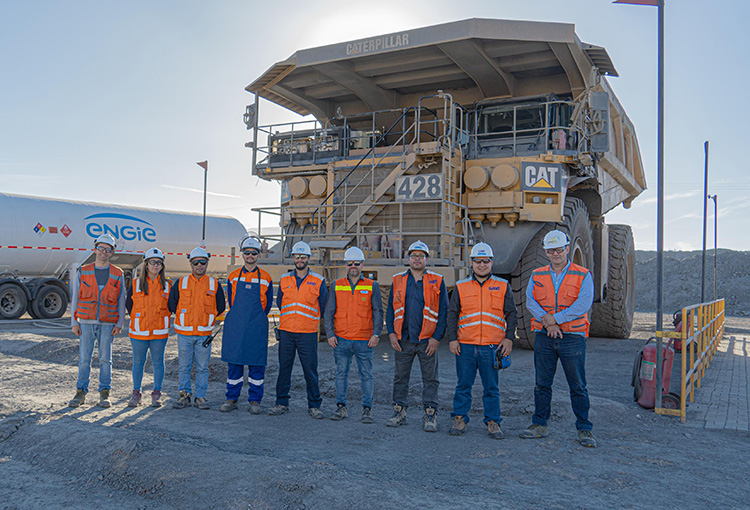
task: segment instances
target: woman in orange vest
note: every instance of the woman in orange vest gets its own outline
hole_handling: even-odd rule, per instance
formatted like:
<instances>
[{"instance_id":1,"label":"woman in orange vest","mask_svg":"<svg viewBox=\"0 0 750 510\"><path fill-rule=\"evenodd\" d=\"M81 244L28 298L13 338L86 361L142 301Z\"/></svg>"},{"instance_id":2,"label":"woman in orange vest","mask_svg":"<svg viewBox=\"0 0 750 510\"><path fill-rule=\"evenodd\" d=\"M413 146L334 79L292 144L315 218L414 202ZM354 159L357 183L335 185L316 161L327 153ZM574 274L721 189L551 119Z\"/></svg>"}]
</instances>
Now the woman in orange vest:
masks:
<instances>
[{"instance_id":1,"label":"woman in orange vest","mask_svg":"<svg viewBox=\"0 0 750 510\"><path fill-rule=\"evenodd\" d=\"M142 397L141 386L147 354L150 349L154 376L154 384L151 396L153 407L161 407L161 389L165 371L165 363L164 354L169 332L171 314L167 306L171 282L165 278L164 254L157 248L150 248L144 255L144 269L141 275L133 281L132 286L128 291L126 306L130 315L129 335L132 347L133 361L132 367L133 393L127 405L132 408L140 405Z\"/></svg>"}]
</instances>

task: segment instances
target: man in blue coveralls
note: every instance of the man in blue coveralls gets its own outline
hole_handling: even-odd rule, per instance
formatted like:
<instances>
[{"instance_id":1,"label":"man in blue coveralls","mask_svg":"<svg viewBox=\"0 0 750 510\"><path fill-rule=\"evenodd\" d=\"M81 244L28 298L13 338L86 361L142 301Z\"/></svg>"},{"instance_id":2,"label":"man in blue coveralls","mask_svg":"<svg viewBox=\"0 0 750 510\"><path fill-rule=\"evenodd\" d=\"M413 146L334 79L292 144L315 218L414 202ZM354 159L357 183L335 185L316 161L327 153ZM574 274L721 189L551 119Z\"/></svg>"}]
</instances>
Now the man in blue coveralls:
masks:
<instances>
[{"instance_id":1,"label":"man in blue coveralls","mask_svg":"<svg viewBox=\"0 0 750 510\"><path fill-rule=\"evenodd\" d=\"M237 409L243 383L244 367L248 365L248 391L249 411L253 414L260 414L260 403L263 396L265 370L267 362L268 342L268 316L273 300L273 283L270 274L256 265L261 251L261 244L256 238L247 237L240 244L244 265L230 274L227 283L228 310L224 324L221 360L228 363L226 402L221 406L220 411L227 412Z\"/></svg>"}]
</instances>

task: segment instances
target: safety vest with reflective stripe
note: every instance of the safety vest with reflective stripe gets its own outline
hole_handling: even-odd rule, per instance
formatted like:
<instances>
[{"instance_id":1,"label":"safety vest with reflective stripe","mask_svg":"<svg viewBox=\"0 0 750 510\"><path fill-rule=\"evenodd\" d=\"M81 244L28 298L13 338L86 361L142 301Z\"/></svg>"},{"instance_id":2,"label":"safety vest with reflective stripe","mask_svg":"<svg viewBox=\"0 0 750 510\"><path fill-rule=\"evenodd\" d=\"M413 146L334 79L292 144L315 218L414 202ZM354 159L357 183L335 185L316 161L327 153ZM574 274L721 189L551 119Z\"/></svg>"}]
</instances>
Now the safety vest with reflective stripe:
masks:
<instances>
[{"instance_id":1,"label":"safety vest with reflective stripe","mask_svg":"<svg viewBox=\"0 0 750 510\"><path fill-rule=\"evenodd\" d=\"M237 286L237 282L240 281L251 283L259 283L261 287L260 290L260 296L262 309L265 310L267 305L267 293L269 285L272 283L272 279L269 273L258 267L252 271L243 271L244 267L240 267L231 273L228 278L228 283L231 283L232 293L230 299L229 299L227 311L231 308Z\"/></svg>"},{"instance_id":2,"label":"safety vest with reflective stripe","mask_svg":"<svg viewBox=\"0 0 750 510\"><path fill-rule=\"evenodd\" d=\"M505 297L508 286L507 281L493 275L481 285L473 278L467 278L456 283L456 289L459 293L460 301L460 309L458 321L458 332L457 336L460 343L479 345L492 345L499 344L506 336L506 324L504 312Z\"/></svg>"},{"instance_id":3,"label":"safety vest with reflective stripe","mask_svg":"<svg viewBox=\"0 0 750 510\"><path fill-rule=\"evenodd\" d=\"M532 272L533 290L533 296L535 300L546 312L553 314L569 308L577 299L584 279L589 272L585 267L571 263L556 293L555 291L552 276L552 270L549 265L537 269ZM570 332L589 334L589 322L588 315L584 314L571 321L560 324L560 328L563 332L572 333ZM543 325L533 317L531 322L533 331L542 331Z\"/></svg>"},{"instance_id":4,"label":"safety vest with reflective stripe","mask_svg":"<svg viewBox=\"0 0 750 510\"><path fill-rule=\"evenodd\" d=\"M279 288L282 292L282 301L280 309L280 318L279 329L289 332L298 333L317 333L321 316L319 302L321 287L324 283L324 277L310 270L298 289L296 281L295 271L290 271L280 278Z\"/></svg>"},{"instance_id":5,"label":"safety vest with reflective stripe","mask_svg":"<svg viewBox=\"0 0 750 510\"><path fill-rule=\"evenodd\" d=\"M362 278L358 281L353 290L348 278L342 278L335 281L334 287L336 303L336 311L334 317L334 329L336 336L349 340L369 340L373 333L372 295L373 291L373 279Z\"/></svg>"},{"instance_id":6,"label":"safety vest with reflective stripe","mask_svg":"<svg viewBox=\"0 0 750 510\"><path fill-rule=\"evenodd\" d=\"M168 298L171 286L169 281L162 282L160 276L155 280L148 276L148 295L141 287L141 278L133 280L133 289L132 296L133 304L130 314L130 324L129 337L134 339L145 340L164 339L168 338L171 314L168 308Z\"/></svg>"},{"instance_id":7,"label":"safety vest with reflective stripe","mask_svg":"<svg viewBox=\"0 0 750 510\"><path fill-rule=\"evenodd\" d=\"M116 323L119 319L118 302L121 290L121 279L123 272L120 268L112 264L109 265L109 278L100 293L95 274L95 263L80 267L81 276L80 285L78 291L78 301L74 316L76 320L97 320L110 323Z\"/></svg>"},{"instance_id":8,"label":"safety vest with reflective stripe","mask_svg":"<svg viewBox=\"0 0 750 510\"><path fill-rule=\"evenodd\" d=\"M216 298L218 283L216 279L205 275L199 279L191 274L178 279L179 291L179 300L175 314L174 327L177 333L189 336L205 336L211 333L217 313Z\"/></svg>"},{"instance_id":9,"label":"safety vest with reflective stripe","mask_svg":"<svg viewBox=\"0 0 750 510\"><path fill-rule=\"evenodd\" d=\"M422 279L424 302L423 319L419 337L420 340L431 338L434 333L438 322L440 289L443 279L442 275L430 271L426 271ZM394 275L393 280L393 298L394 320L394 330L399 340L402 338L402 331L405 307L407 283L409 272L408 270L402 273Z\"/></svg>"}]
</instances>

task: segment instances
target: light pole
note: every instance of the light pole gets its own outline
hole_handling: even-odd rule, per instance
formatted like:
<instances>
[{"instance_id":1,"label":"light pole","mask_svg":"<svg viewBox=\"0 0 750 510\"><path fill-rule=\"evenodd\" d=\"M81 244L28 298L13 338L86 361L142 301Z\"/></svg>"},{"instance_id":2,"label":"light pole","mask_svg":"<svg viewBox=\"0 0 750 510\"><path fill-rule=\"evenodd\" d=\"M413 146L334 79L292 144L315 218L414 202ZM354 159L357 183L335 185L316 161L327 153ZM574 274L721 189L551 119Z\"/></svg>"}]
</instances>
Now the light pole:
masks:
<instances>
[{"instance_id":1,"label":"light pole","mask_svg":"<svg viewBox=\"0 0 750 510\"><path fill-rule=\"evenodd\" d=\"M713 200L714 204L714 270L714 302L717 298L717 259L718 255L717 248L717 239L718 235L717 231L718 219L717 194L712 195L707 195L709 199Z\"/></svg>"},{"instance_id":2,"label":"light pole","mask_svg":"<svg viewBox=\"0 0 750 510\"><path fill-rule=\"evenodd\" d=\"M208 160L201 162L195 163L200 166L204 169L204 182L203 205L203 217L202 238L201 245L204 249L206 246L206 204L207 186L207 182Z\"/></svg>"},{"instance_id":3,"label":"light pole","mask_svg":"<svg viewBox=\"0 0 750 510\"><path fill-rule=\"evenodd\" d=\"M703 219L703 233L702 256L701 290L701 296L700 301L701 303L705 302L705 275L706 253L707 207L707 200L712 197L708 193L708 163L709 143L707 140L704 144L704 151L705 155L704 164L704 188Z\"/></svg>"}]
</instances>

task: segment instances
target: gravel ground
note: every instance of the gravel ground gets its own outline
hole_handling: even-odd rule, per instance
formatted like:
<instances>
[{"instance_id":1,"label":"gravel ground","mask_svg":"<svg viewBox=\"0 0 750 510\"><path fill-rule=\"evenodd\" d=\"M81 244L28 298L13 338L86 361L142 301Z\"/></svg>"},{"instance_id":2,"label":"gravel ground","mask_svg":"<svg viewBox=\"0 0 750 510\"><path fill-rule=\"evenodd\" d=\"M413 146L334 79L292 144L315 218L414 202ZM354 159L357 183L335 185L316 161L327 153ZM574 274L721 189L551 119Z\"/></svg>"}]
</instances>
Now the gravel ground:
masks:
<instances>
[{"instance_id":1,"label":"gravel ground","mask_svg":"<svg viewBox=\"0 0 750 510\"><path fill-rule=\"evenodd\" d=\"M709 507L748 508L750 493L745 477L750 449L748 433L688 428L676 419L655 415L633 404L630 384L633 356L653 330L654 314L638 314L631 340L589 339L587 363L592 419L600 448L584 450L575 440L574 420L561 370L556 378L550 437L544 440L521 440L517 434L529 424L533 410L533 352L514 350L512 366L500 374L504 441L491 441L481 423L481 383L476 382L469 431L458 439L447 434L456 367L446 345L440 345L440 432L428 435L421 430L419 369L414 366L409 425L395 429L384 427L390 411L393 352L386 341L375 352L375 425L358 422L360 391L355 369L350 379L349 419L339 422L313 420L306 415L304 383L299 365L294 366L291 413L279 417L249 415L246 402L229 415L217 410L224 398L226 368L218 359L219 345L215 345L209 387L210 410L172 409L169 398L163 408L126 408L131 386L129 341L123 336L116 338L113 360L113 407L104 410L88 403L76 410L65 406L74 393L77 365L77 339L67 330L41 329L28 320L0 326L0 508L234 508L238 509L423 508L465 508L476 505L504 508L576 508ZM324 412L335 409L334 362L330 346L319 344L319 370ZM171 337L167 347L167 373L164 390L175 399L177 384L177 341ZM271 346L264 408L274 405L277 346ZM730 334L750 335L750 319L730 319L727 326ZM143 390L150 391L149 362ZM92 381L99 375L95 364Z\"/></svg>"}]
</instances>

